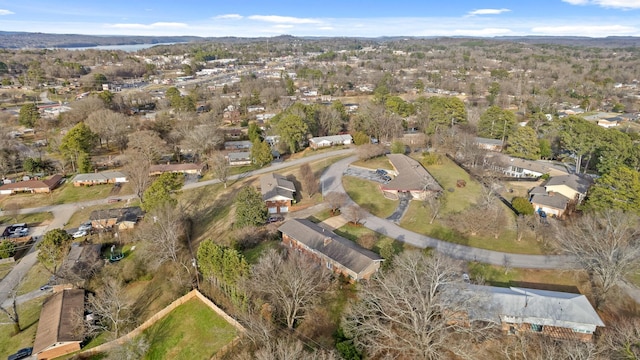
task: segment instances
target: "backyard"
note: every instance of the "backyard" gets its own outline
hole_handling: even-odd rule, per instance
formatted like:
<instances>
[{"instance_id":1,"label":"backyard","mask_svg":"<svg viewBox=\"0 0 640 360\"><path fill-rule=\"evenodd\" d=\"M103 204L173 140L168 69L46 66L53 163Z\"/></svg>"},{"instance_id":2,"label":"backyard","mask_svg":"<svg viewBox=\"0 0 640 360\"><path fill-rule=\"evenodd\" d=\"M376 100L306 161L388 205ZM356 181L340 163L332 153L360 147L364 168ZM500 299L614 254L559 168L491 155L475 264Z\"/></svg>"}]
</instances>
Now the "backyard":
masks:
<instances>
[{"instance_id":1,"label":"backyard","mask_svg":"<svg viewBox=\"0 0 640 360\"><path fill-rule=\"evenodd\" d=\"M342 179L344 188L351 199L373 215L383 218L390 216L394 211L398 205L398 201L385 198L379 188L379 184L374 182L350 176L344 176Z\"/></svg>"}]
</instances>

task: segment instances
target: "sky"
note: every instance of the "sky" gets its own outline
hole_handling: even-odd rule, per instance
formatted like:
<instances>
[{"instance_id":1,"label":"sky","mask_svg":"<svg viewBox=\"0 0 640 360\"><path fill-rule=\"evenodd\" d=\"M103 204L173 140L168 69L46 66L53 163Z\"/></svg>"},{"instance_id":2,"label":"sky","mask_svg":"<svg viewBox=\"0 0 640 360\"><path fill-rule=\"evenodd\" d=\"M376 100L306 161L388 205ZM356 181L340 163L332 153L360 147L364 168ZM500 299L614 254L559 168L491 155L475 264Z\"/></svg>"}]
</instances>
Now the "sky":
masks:
<instances>
[{"instance_id":1,"label":"sky","mask_svg":"<svg viewBox=\"0 0 640 360\"><path fill-rule=\"evenodd\" d=\"M350 37L411 36L469 36L482 37L531 35L550 36L583 36L594 37L617 36L640 36L640 0L438 0L318 0L314 1L194 0L127 0L85 1L69 0L0 0L0 31L15 31L99 35L191 35L207 37L235 36L240 37L270 37L284 34L298 36Z\"/></svg>"}]
</instances>

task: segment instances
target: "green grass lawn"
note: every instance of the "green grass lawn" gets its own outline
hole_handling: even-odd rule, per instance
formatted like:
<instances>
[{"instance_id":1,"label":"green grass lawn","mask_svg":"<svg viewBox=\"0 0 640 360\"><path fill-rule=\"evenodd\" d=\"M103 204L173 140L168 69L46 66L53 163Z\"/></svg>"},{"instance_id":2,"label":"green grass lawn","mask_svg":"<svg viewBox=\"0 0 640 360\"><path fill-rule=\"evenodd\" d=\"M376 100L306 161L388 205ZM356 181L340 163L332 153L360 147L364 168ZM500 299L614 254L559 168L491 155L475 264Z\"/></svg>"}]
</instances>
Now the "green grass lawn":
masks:
<instances>
[{"instance_id":1,"label":"green grass lawn","mask_svg":"<svg viewBox=\"0 0 640 360\"><path fill-rule=\"evenodd\" d=\"M344 176L342 179L344 188L351 199L372 214L381 218L385 218L391 215L398 205L398 201L385 198L379 188L379 184L374 182L365 180L350 176Z\"/></svg>"},{"instance_id":2,"label":"green grass lawn","mask_svg":"<svg viewBox=\"0 0 640 360\"><path fill-rule=\"evenodd\" d=\"M515 231L509 226L504 228L497 239L491 237L469 236L460 233L454 230L444 226L436 219L433 224L429 224L431 217L430 210L422 206L421 202L416 201L412 201L400 224L402 227L417 233L424 234L442 240L484 249L511 253L532 254L548 254L550 249L546 248L542 242L537 241L531 237L524 237L521 241L517 241ZM504 216L511 216L511 213L507 211Z\"/></svg>"},{"instance_id":3,"label":"green grass lawn","mask_svg":"<svg viewBox=\"0 0 640 360\"><path fill-rule=\"evenodd\" d=\"M18 310L20 321L21 331L14 335L14 326L11 324L5 324L8 320L5 314L0 313L0 344L0 358L4 359L21 348L33 346L35 335L37 328L37 324L42 306L42 303L45 297L41 297L22 304L18 306Z\"/></svg>"},{"instance_id":4,"label":"green grass lawn","mask_svg":"<svg viewBox=\"0 0 640 360\"><path fill-rule=\"evenodd\" d=\"M17 194L6 197L2 202L2 206L5 207L9 204L16 204L22 208L36 207L43 206L85 201L100 199L108 197L111 193L114 186L110 184L106 185L99 185L87 187L75 187L69 180L50 194ZM115 196L129 194L133 193L129 184L125 184Z\"/></svg>"},{"instance_id":5,"label":"green grass lawn","mask_svg":"<svg viewBox=\"0 0 640 360\"><path fill-rule=\"evenodd\" d=\"M392 254L397 254L407 249L416 249L412 246L404 243L378 233L363 226L355 226L351 224L345 224L345 225L333 231L339 235L354 242L358 242L358 239L367 236L373 236L375 240L370 248L374 252L384 257L385 255L385 248L394 253Z\"/></svg>"},{"instance_id":6,"label":"green grass lawn","mask_svg":"<svg viewBox=\"0 0 640 360\"><path fill-rule=\"evenodd\" d=\"M439 183L447 194L447 200L444 209L443 214L459 212L469 207L470 205L475 204L482 191L481 185L470 177L466 171L458 166L445 156L442 156L442 163L438 165L430 165L425 167ZM458 180L464 180L466 184L465 188L457 188L456 184ZM453 191L448 191L453 188Z\"/></svg>"},{"instance_id":7,"label":"green grass lawn","mask_svg":"<svg viewBox=\"0 0 640 360\"><path fill-rule=\"evenodd\" d=\"M19 285L17 291L18 295L26 294L32 291L37 290L43 285L47 284L51 276L50 272L46 270L42 264L38 262L29 270Z\"/></svg>"},{"instance_id":8,"label":"green grass lawn","mask_svg":"<svg viewBox=\"0 0 640 360\"><path fill-rule=\"evenodd\" d=\"M18 214L14 216L4 216L0 217L0 223L25 223L33 225L53 220L53 214L50 212L40 212L42 213L24 214Z\"/></svg>"},{"instance_id":9,"label":"green grass lawn","mask_svg":"<svg viewBox=\"0 0 640 360\"><path fill-rule=\"evenodd\" d=\"M558 291L573 291L569 288L583 288L588 287L588 277L585 271L578 270L568 271L509 268L474 262L468 263L468 273L473 281L480 281L487 285L499 286L503 287L508 286L515 286L543 288L539 286L533 286L532 284L548 285L547 289ZM559 287L567 287L565 290Z\"/></svg>"},{"instance_id":10,"label":"green grass lawn","mask_svg":"<svg viewBox=\"0 0 640 360\"><path fill-rule=\"evenodd\" d=\"M386 156L378 157L366 160L359 160L352 163L352 165L372 169L377 169L394 170L390 162Z\"/></svg>"},{"instance_id":11,"label":"green grass lawn","mask_svg":"<svg viewBox=\"0 0 640 360\"><path fill-rule=\"evenodd\" d=\"M249 264L253 264L257 263L262 253L269 249L278 249L280 242L279 240L270 240L262 242L256 246L242 252L245 258Z\"/></svg>"},{"instance_id":12,"label":"green grass lawn","mask_svg":"<svg viewBox=\"0 0 640 360\"><path fill-rule=\"evenodd\" d=\"M224 346L234 339L237 335L236 329L198 299L192 299L177 308L144 332L144 335L150 343L150 348L144 359L171 359L180 360L209 359Z\"/></svg>"}]
</instances>

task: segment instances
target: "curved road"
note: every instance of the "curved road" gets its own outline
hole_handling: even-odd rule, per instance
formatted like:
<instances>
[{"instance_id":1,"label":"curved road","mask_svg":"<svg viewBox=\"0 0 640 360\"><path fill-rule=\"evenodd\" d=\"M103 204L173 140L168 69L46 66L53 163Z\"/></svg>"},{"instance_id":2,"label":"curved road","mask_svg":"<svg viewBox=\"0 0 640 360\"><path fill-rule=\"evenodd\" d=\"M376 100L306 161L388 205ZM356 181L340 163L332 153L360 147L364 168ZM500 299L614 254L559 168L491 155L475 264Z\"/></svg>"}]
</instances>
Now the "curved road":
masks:
<instances>
[{"instance_id":1,"label":"curved road","mask_svg":"<svg viewBox=\"0 0 640 360\"><path fill-rule=\"evenodd\" d=\"M513 254L476 248L444 241L416 233L400 227L392 222L375 216L368 213L364 220L364 226L374 231L419 248L433 248L442 253L453 258L470 261L477 261L494 265L536 269L569 269L578 267L572 257L561 255L535 255ZM355 161L357 157L353 156L341 160L329 166L321 177L323 196L333 191L346 193L341 181L342 175L351 162ZM349 198L349 204L356 204Z\"/></svg>"}]
</instances>

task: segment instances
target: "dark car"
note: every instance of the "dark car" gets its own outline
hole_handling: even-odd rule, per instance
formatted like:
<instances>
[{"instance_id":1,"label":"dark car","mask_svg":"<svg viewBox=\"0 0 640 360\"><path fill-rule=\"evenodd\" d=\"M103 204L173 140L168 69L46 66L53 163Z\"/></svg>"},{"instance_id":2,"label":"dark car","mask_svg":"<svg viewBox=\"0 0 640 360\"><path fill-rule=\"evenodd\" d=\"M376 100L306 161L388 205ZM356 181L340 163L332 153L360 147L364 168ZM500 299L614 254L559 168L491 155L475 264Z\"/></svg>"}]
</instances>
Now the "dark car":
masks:
<instances>
[{"instance_id":1,"label":"dark car","mask_svg":"<svg viewBox=\"0 0 640 360\"><path fill-rule=\"evenodd\" d=\"M284 219L284 217L280 215L272 215L268 217L267 222L268 223L273 223L281 221L285 220Z\"/></svg>"},{"instance_id":2,"label":"dark car","mask_svg":"<svg viewBox=\"0 0 640 360\"><path fill-rule=\"evenodd\" d=\"M379 175L383 176L381 175L386 175L387 173L388 172L382 169L378 169L374 172L377 172L375 173Z\"/></svg>"},{"instance_id":3,"label":"dark car","mask_svg":"<svg viewBox=\"0 0 640 360\"><path fill-rule=\"evenodd\" d=\"M19 350L15 353L13 354L8 356L8 360L17 360L26 358L30 356L31 356L33 348L31 347L27 347L29 348L24 348Z\"/></svg>"}]
</instances>

